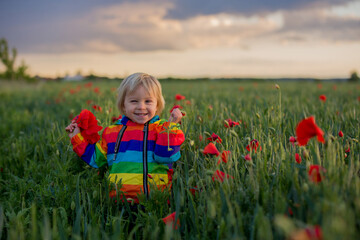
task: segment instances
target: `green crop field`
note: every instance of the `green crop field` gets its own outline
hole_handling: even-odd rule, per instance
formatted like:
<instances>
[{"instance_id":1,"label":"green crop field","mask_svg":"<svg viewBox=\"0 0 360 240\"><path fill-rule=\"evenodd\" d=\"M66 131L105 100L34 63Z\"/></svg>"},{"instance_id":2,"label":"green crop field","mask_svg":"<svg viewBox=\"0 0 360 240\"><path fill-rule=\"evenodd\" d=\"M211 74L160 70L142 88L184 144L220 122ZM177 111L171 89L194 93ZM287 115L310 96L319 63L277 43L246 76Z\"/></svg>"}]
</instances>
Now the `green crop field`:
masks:
<instances>
[{"instance_id":1,"label":"green crop field","mask_svg":"<svg viewBox=\"0 0 360 240\"><path fill-rule=\"evenodd\" d=\"M129 203L110 198L106 169L94 169L88 166L73 152L68 136L64 129L82 109L92 110L102 127L109 126L119 113L115 106L116 90L120 83L115 81L85 83L40 83L31 85L6 82L1 82L0 89L0 239L171 239L312 239L360 239L360 161L359 157L360 115L360 85L353 83L318 82L232 81L210 81L162 81L166 107L161 117L167 119L174 104L181 105L186 113L180 126L187 137L181 149L182 158L174 164L173 188L171 193L152 190L148 201L141 201L145 209L139 209L133 221L129 219ZM313 115L317 125L324 133L325 143L319 142L315 136L304 147L288 140L296 135L296 127L300 121ZM205 154L204 149L210 142L208 138L214 133L221 138L222 142L213 142L220 155ZM174 212L179 224L164 224L162 219ZM253 139L259 141L257 151L246 149ZM319 175L309 175L309 171L313 165L319 166ZM226 128L228 118L240 124ZM226 173L223 179L213 175L218 170ZM224 163L221 157L222 151L230 151ZM185 100L175 101L176 93L185 96ZM326 101L319 100L320 95L326 95Z\"/></svg>"}]
</instances>

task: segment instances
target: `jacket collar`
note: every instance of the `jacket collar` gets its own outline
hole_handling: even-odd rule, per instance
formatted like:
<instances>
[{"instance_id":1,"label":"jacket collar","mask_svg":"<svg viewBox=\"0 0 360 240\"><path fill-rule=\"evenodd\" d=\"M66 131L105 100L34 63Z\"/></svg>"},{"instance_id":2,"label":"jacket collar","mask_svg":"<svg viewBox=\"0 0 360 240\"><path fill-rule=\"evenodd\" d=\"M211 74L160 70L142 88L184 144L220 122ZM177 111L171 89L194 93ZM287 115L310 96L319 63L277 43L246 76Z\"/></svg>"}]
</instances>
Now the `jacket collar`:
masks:
<instances>
[{"instance_id":1,"label":"jacket collar","mask_svg":"<svg viewBox=\"0 0 360 240\"><path fill-rule=\"evenodd\" d=\"M118 120L115 124L116 125L135 125L138 123L133 122L131 119L124 115L122 115L122 118ZM149 122L149 123L153 123L159 120L159 116L157 115L155 115Z\"/></svg>"}]
</instances>

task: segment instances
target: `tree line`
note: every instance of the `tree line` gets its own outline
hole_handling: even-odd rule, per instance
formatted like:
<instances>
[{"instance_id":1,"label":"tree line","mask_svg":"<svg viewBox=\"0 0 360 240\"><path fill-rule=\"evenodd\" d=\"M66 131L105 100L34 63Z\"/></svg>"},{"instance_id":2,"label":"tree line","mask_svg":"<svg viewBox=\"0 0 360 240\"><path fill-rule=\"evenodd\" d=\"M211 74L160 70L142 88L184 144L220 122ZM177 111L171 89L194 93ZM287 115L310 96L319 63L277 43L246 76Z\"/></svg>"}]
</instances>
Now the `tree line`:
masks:
<instances>
[{"instance_id":1,"label":"tree line","mask_svg":"<svg viewBox=\"0 0 360 240\"><path fill-rule=\"evenodd\" d=\"M15 48L9 49L7 40L5 38L1 38L0 41L0 57L1 61L5 67L5 72L1 73L0 71L0 80L5 79L5 80L18 81L18 80L23 81L27 81L31 82L36 81L36 79L28 74L27 71L29 67L28 67L23 60L20 65L21 66L15 67L15 62L17 55L17 49ZM355 82L360 81L360 79L356 71L353 71L350 76L349 81L350 82Z\"/></svg>"}]
</instances>

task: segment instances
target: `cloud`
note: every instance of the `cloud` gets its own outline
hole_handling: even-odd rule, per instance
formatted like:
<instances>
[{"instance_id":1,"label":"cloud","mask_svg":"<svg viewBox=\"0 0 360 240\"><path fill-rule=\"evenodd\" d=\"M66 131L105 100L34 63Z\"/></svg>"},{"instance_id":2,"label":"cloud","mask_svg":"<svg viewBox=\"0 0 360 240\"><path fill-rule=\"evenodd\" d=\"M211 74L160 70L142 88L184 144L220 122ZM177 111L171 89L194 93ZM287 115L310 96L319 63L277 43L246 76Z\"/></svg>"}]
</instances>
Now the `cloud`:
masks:
<instances>
[{"instance_id":1,"label":"cloud","mask_svg":"<svg viewBox=\"0 0 360 240\"><path fill-rule=\"evenodd\" d=\"M326 0L328 1L320 0L278 0L274 1L264 0L251 1L233 0L220 1L218 0L199 0L195 1L191 0L174 0L176 7L171 9L166 16L172 19L185 19L203 15L210 15L222 13L233 14L237 15L238 14L246 16L264 14L268 14L269 12L284 11L308 8L322 8L337 5L342 5L352 1L350 0Z\"/></svg>"},{"instance_id":2,"label":"cloud","mask_svg":"<svg viewBox=\"0 0 360 240\"><path fill-rule=\"evenodd\" d=\"M205 16L198 16L187 19L170 19L165 17L169 10L175 7L171 2L158 5L143 2L131 3L125 3L119 4L96 9L90 12L78 15L74 18L65 19L60 22L50 21L39 24L34 28L25 29L22 33L26 33L30 47L21 49L27 52L61 53L70 52L95 52L110 53L127 51L132 52L166 50L171 50L175 51L188 49L224 46L234 46L246 49L246 44L241 40L278 29L282 23L276 13L263 16L256 15L248 17L241 15L225 14L221 13ZM21 39L19 34L17 39Z\"/></svg>"},{"instance_id":3,"label":"cloud","mask_svg":"<svg viewBox=\"0 0 360 240\"><path fill-rule=\"evenodd\" d=\"M161 51L168 50L173 51L225 47L249 50L257 43L271 41L275 44L284 43L299 43L309 41L358 41L360 34L359 22L360 18L358 11L351 9L360 9L358 1L333 0L327 1L315 0L281 0L275 1L261 0L251 4L244 1L233 0L223 1L158 0L154 1L109 1L102 6L96 1L91 1L91 7L82 11L78 10L86 3L76 5L77 14L65 12L63 17L52 10L54 18L45 14L46 20L32 22L28 16L30 25L17 23L6 32L12 42L20 51L28 53L57 53L80 52L117 53L126 52Z\"/></svg>"},{"instance_id":4,"label":"cloud","mask_svg":"<svg viewBox=\"0 0 360 240\"><path fill-rule=\"evenodd\" d=\"M350 3L337 8L324 8L306 9L294 11L289 11L283 12L284 26L279 31L272 33L273 35L284 40L291 41L312 41L316 40L326 42L351 41L358 41L360 38L360 4ZM355 6L359 11L358 15L351 13ZM342 13L338 14L337 9L342 9Z\"/></svg>"}]
</instances>

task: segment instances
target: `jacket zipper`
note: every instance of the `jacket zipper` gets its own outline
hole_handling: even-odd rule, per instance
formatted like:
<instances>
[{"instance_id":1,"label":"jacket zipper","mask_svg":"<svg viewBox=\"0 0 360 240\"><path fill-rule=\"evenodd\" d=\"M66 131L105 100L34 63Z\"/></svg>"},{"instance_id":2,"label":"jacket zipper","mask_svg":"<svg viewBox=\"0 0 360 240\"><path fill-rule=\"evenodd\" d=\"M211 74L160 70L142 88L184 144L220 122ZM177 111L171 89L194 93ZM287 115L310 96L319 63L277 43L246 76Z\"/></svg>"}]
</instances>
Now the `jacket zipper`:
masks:
<instances>
[{"instance_id":1,"label":"jacket zipper","mask_svg":"<svg viewBox=\"0 0 360 240\"><path fill-rule=\"evenodd\" d=\"M119 150L120 145L122 137L124 133L127 126L125 125L123 125L123 126L119 132L116 143L114 150L114 152L113 163L116 159L116 156Z\"/></svg>"},{"instance_id":2,"label":"jacket zipper","mask_svg":"<svg viewBox=\"0 0 360 240\"><path fill-rule=\"evenodd\" d=\"M147 153L147 147L148 129L148 123L145 123L144 128L143 149L143 185L144 193L145 193L147 198L149 197L148 184L147 186L148 180L147 181L148 170Z\"/></svg>"}]
</instances>

